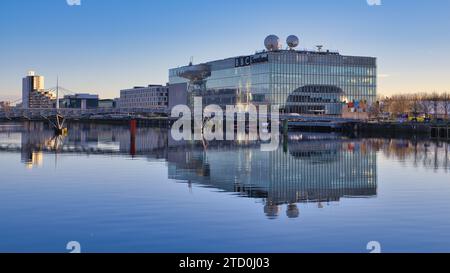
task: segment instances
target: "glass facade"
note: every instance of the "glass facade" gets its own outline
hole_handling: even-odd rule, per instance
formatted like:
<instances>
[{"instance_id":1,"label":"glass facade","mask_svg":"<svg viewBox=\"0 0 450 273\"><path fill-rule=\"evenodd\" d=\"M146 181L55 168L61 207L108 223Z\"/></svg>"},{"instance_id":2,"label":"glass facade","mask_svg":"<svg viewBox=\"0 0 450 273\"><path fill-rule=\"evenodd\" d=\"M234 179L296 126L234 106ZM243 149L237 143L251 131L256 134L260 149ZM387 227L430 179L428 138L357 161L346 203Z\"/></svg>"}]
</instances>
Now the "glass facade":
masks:
<instances>
[{"instance_id":1,"label":"glass facade","mask_svg":"<svg viewBox=\"0 0 450 273\"><path fill-rule=\"evenodd\" d=\"M342 106L342 95L343 93L341 89L331 85L306 85L292 92L288 97L285 109L286 113L316 114L339 115L341 114Z\"/></svg>"},{"instance_id":2,"label":"glass facade","mask_svg":"<svg viewBox=\"0 0 450 273\"><path fill-rule=\"evenodd\" d=\"M201 95L208 104L214 103L220 105L246 103L250 102L256 104L277 104L284 110L289 95L294 91L304 86L313 85L322 85L335 86L343 91L342 100L347 102L356 101L365 101L370 104L376 100L376 58L366 57L345 56L332 52L281 50L260 53L250 56L231 58L206 63L210 68L211 72L210 76L204 79L203 90L197 90L195 95ZM169 84L189 82L187 79L180 77L180 73L189 67L182 67L169 70Z\"/></svg>"}]
</instances>

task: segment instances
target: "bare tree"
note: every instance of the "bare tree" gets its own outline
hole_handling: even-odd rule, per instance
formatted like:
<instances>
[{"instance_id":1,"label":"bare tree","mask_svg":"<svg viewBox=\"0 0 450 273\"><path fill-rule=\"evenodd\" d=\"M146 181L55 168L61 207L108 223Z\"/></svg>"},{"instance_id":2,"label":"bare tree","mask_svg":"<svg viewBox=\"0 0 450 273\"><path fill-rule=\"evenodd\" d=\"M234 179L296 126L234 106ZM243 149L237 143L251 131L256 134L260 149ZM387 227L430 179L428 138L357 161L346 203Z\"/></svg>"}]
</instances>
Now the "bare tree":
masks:
<instances>
[{"instance_id":1,"label":"bare tree","mask_svg":"<svg viewBox=\"0 0 450 273\"><path fill-rule=\"evenodd\" d=\"M423 107L421 103L421 96L418 94L410 94L412 95L408 95L410 102L410 111L414 116L418 116L419 114L423 112Z\"/></svg>"},{"instance_id":2,"label":"bare tree","mask_svg":"<svg viewBox=\"0 0 450 273\"><path fill-rule=\"evenodd\" d=\"M439 108L441 97L437 92L433 92L433 93L429 95L430 105L431 103L432 110L434 113L435 120L438 116L439 110Z\"/></svg>"},{"instance_id":3,"label":"bare tree","mask_svg":"<svg viewBox=\"0 0 450 273\"><path fill-rule=\"evenodd\" d=\"M406 95L393 95L389 100L389 112L396 115L401 114L407 113L410 107L410 101L408 100Z\"/></svg>"},{"instance_id":4,"label":"bare tree","mask_svg":"<svg viewBox=\"0 0 450 273\"><path fill-rule=\"evenodd\" d=\"M376 102L371 104L368 110L370 117L374 118L379 119L380 115L382 111L380 103L380 101L376 101Z\"/></svg>"},{"instance_id":5,"label":"bare tree","mask_svg":"<svg viewBox=\"0 0 450 273\"><path fill-rule=\"evenodd\" d=\"M380 107L379 112L387 111L394 115L405 114L411 114L415 116L422 114L429 116L433 113L435 118L438 118L439 114L445 114L446 119L450 119L450 93L446 92L439 94L436 92L431 93L422 93L400 94L396 94L379 100L381 106ZM377 109L372 109L372 111L377 111Z\"/></svg>"},{"instance_id":6,"label":"bare tree","mask_svg":"<svg viewBox=\"0 0 450 273\"><path fill-rule=\"evenodd\" d=\"M428 116L429 116L432 111L433 111L434 103L433 103L431 95L430 95L426 93L421 93L420 96L420 102L422 109L423 113Z\"/></svg>"}]
</instances>

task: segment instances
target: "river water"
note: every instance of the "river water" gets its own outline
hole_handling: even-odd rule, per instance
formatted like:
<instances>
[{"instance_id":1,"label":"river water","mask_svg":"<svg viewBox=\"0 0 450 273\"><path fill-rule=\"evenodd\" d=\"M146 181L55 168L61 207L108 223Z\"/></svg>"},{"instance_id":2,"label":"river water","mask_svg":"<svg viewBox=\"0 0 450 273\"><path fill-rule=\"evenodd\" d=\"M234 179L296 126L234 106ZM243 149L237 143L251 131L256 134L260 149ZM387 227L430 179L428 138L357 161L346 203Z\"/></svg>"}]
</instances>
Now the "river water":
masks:
<instances>
[{"instance_id":1,"label":"river water","mask_svg":"<svg viewBox=\"0 0 450 273\"><path fill-rule=\"evenodd\" d=\"M335 134L291 132L276 151L262 152L259 143L243 140L232 142L209 143L207 149L200 143L182 143L171 140L169 131L158 128L139 128L133 135L127 126L84 124L69 124L69 135L57 137L44 123L0 123L0 252L70 252L65 248L68 242L75 241L80 244L82 252L352 252L369 252L366 245L372 241L379 243L382 252L450 252L450 147L448 143L417 139L352 138Z\"/></svg>"}]
</instances>

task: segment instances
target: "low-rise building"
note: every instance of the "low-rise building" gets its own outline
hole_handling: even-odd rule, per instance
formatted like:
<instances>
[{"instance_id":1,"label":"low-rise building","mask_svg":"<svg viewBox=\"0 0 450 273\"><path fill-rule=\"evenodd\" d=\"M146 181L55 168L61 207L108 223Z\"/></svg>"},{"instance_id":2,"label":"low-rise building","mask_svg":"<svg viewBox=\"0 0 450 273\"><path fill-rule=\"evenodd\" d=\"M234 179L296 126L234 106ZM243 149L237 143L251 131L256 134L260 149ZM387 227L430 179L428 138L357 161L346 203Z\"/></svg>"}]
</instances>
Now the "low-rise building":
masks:
<instances>
[{"instance_id":1,"label":"low-rise building","mask_svg":"<svg viewBox=\"0 0 450 273\"><path fill-rule=\"evenodd\" d=\"M116 100L112 99L102 99L98 101L98 108L104 108L102 109L109 108L116 108Z\"/></svg>"},{"instance_id":2,"label":"low-rise building","mask_svg":"<svg viewBox=\"0 0 450 273\"><path fill-rule=\"evenodd\" d=\"M69 108L80 109L84 110L87 109L93 109L98 108L99 104L99 99L98 95L88 94L76 94L74 95L67 95L63 98L59 100L60 108Z\"/></svg>"},{"instance_id":3,"label":"low-rise building","mask_svg":"<svg viewBox=\"0 0 450 273\"><path fill-rule=\"evenodd\" d=\"M167 109L168 105L168 97L169 87L160 85L149 85L146 87L135 87L131 89L125 89L120 91L119 108L130 108L163 109Z\"/></svg>"},{"instance_id":4,"label":"low-rise building","mask_svg":"<svg viewBox=\"0 0 450 273\"><path fill-rule=\"evenodd\" d=\"M0 101L0 109L9 109L11 107L11 103L8 101Z\"/></svg>"}]
</instances>

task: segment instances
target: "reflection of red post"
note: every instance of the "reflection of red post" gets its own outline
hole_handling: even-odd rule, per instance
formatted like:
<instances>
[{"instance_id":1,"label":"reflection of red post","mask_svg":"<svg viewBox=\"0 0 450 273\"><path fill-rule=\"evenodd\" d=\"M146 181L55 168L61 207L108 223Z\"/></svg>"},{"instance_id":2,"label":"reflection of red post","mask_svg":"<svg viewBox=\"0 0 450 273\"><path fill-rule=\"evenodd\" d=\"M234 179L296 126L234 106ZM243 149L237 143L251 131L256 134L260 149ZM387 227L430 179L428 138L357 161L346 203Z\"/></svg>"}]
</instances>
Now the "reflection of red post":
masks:
<instances>
[{"instance_id":1,"label":"reflection of red post","mask_svg":"<svg viewBox=\"0 0 450 273\"><path fill-rule=\"evenodd\" d=\"M136 153L136 135L137 121L135 120L130 120L130 155L134 156Z\"/></svg>"}]
</instances>

